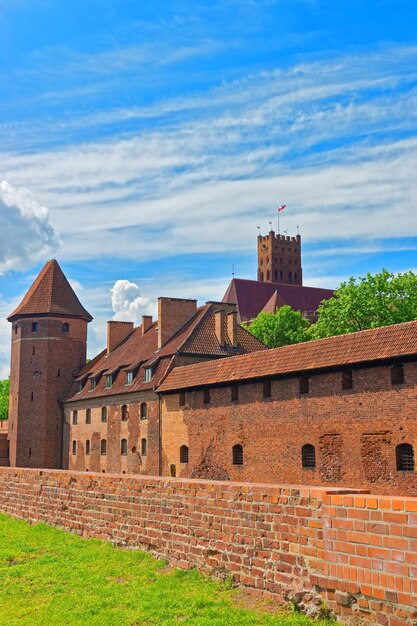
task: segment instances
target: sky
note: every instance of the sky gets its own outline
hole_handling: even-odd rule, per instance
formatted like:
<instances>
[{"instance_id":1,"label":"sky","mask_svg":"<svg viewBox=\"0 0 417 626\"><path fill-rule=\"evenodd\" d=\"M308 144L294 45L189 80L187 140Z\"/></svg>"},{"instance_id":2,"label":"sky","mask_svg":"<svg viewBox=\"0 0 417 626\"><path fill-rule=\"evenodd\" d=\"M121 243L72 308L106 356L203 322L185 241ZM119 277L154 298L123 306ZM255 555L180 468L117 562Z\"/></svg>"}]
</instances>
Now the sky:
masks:
<instances>
[{"instance_id":1,"label":"sky","mask_svg":"<svg viewBox=\"0 0 417 626\"><path fill-rule=\"evenodd\" d=\"M6 320L48 258L56 257L85 307L95 316L89 332L89 356L104 347L107 319L138 321L141 314L155 314L158 295L220 300L232 276L256 279L256 226L265 234L276 219L278 204L288 205L281 215L281 230L293 236L299 228L303 244L303 273L305 285L335 288L346 278L387 269L393 272L417 270L417 3L413 0L141 0L0 0L0 376L8 375L10 327Z\"/></svg>"}]
</instances>

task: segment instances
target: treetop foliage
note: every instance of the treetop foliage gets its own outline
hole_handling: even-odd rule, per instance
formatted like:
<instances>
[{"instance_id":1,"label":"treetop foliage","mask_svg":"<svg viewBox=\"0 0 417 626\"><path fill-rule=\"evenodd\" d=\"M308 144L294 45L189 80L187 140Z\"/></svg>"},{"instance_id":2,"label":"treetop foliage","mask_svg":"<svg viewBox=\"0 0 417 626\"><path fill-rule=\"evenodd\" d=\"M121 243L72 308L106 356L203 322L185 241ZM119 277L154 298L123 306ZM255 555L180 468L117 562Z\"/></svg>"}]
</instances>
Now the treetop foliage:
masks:
<instances>
[{"instance_id":1,"label":"treetop foliage","mask_svg":"<svg viewBox=\"0 0 417 626\"><path fill-rule=\"evenodd\" d=\"M8 419L8 415L9 393L9 379L5 379L0 381L0 420L4 420Z\"/></svg>"}]
</instances>

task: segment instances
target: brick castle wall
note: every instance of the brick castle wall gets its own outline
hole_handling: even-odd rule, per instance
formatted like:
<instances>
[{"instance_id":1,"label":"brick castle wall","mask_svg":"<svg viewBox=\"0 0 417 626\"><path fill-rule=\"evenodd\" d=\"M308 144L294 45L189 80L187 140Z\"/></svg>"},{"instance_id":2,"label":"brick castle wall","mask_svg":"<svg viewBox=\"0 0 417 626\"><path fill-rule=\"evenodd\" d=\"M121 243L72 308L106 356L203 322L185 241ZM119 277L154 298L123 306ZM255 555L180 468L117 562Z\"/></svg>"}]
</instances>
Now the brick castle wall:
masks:
<instances>
[{"instance_id":1,"label":"brick castle wall","mask_svg":"<svg viewBox=\"0 0 417 626\"><path fill-rule=\"evenodd\" d=\"M176 464L177 476L239 481L339 486L366 488L383 493L417 495L417 476L415 472L397 471L396 446L405 443L412 444L416 456L415 402L417 373L417 363L404 363L404 384L393 385L391 381L391 366L365 367L352 370L353 389L342 390L342 371L310 375L308 394L300 395L299 377L271 380L271 396L264 399L262 381L238 385L238 400L231 400L231 386L210 388L210 402L205 404L203 389L185 393L185 405L181 406L179 393L161 395L161 424L163 459L162 473L169 476L171 464ZM303 468L301 450L304 444L315 445L316 468ZM243 446L243 465L233 465L232 449L237 443ZM183 444L189 447L189 463L180 463L180 448Z\"/></svg>"},{"instance_id":2,"label":"brick castle wall","mask_svg":"<svg viewBox=\"0 0 417 626\"><path fill-rule=\"evenodd\" d=\"M368 495L363 493L329 492L322 488L217 482L28 469L0 468L0 511L35 522L42 521L77 533L85 537L98 537L118 544L140 547L168 559L173 565L185 568L198 567L210 573L228 573L255 594L279 600L285 595L320 590L328 605L347 620L357 620L363 624L381 623L390 626L414 625L417 617L416 565L417 561L417 499Z\"/></svg>"}]
</instances>

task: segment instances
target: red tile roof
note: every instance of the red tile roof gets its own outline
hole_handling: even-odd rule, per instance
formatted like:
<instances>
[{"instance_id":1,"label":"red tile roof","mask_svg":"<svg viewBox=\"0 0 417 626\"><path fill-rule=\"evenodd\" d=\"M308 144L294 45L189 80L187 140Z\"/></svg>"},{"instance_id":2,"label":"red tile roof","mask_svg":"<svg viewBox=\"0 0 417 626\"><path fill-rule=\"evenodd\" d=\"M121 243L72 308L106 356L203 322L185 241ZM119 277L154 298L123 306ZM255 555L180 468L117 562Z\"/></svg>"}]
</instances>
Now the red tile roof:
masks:
<instances>
[{"instance_id":1,"label":"red tile roof","mask_svg":"<svg viewBox=\"0 0 417 626\"><path fill-rule=\"evenodd\" d=\"M214 332L214 313L221 304L209 303L197 310L197 312L159 350L157 321L143 335L141 327L137 328L109 354L105 350L79 371L66 400L77 400L152 389L160 384L170 369L173 356L177 354L204 356L208 358L223 357L237 352L228 341L224 348L220 347ZM245 353L252 350L266 350L266 346L242 328L238 328L238 353ZM111 388L105 389L105 377L113 372L118 372ZM126 386L126 372L135 369L136 373L132 384ZM144 371L146 367L153 367L153 375L150 381L144 381ZM101 376L95 389L91 390L87 379ZM78 385L80 381L84 382L82 390L78 392Z\"/></svg>"},{"instance_id":2,"label":"red tile roof","mask_svg":"<svg viewBox=\"0 0 417 626\"><path fill-rule=\"evenodd\" d=\"M417 320L406 323L388 326L279 348L232 357L219 361L213 361L176 368L167 377L157 391L162 392L170 392L210 385L222 384L311 371L321 369L381 361L389 359L403 358L407 356L417 356Z\"/></svg>"},{"instance_id":3,"label":"red tile roof","mask_svg":"<svg viewBox=\"0 0 417 626\"><path fill-rule=\"evenodd\" d=\"M334 294L333 290L294 285L290 285L275 283L271 283L234 278L231 282L223 298L223 302L238 304L238 320L240 323L249 321L258 315L264 308L273 295L277 292L277 299L279 306L288 305L294 309L303 313L316 311L321 301L331 298Z\"/></svg>"},{"instance_id":4,"label":"red tile roof","mask_svg":"<svg viewBox=\"0 0 417 626\"><path fill-rule=\"evenodd\" d=\"M53 315L67 317L74 317L92 321L92 317L81 304L71 286L62 271L57 261L54 259L47 262L17 308L12 312L8 318L9 321L13 321L19 317L24 316L36 316Z\"/></svg>"}]
</instances>

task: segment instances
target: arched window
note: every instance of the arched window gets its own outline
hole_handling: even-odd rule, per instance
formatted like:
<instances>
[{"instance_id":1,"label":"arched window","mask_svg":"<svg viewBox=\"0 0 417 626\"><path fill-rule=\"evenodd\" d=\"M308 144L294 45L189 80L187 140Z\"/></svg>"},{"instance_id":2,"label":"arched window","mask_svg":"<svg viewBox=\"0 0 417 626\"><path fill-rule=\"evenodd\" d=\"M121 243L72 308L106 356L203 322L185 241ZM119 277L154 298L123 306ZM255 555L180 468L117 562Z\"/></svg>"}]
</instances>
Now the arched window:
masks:
<instances>
[{"instance_id":1,"label":"arched window","mask_svg":"<svg viewBox=\"0 0 417 626\"><path fill-rule=\"evenodd\" d=\"M189 450L187 446L186 445L182 445L180 448L180 463L188 463L189 454Z\"/></svg>"},{"instance_id":2,"label":"arched window","mask_svg":"<svg viewBox=\"0 0 417 626\"><path fill-rule=\"evenodd\" d=\"M101 441L101 445L100 447L101 451L101 455L106 455L107 449L107 443L106 439L102 439Z\"/></svg>"},{"instance_id":3,"label":"arched window","mask_svg":"<svg viewBox=\"0 0 417 626\"><path fill-rule=\"evenodd\" d=\"M75 455L76 455L77 449L77 444L76 440L73 440L72 445L72 454Z\"/></svg>"},{"instance_id":4,"label":"arched window","mask_svg":"<svg viewBox=\"0 0 417 626\"><path fill-rule=\"evenodd\" d=\"M127 421L128 418L127 405L123 405L121 408L121 420L123 421Z\"/></svg>"},{"instance_id":5,"label":"arched window","mask_svg":"<svg viewBox=\"0 0 417 626\"><path fill-rule=\"evenodd\" d=\"M407 471L414 472L414 454L413 445L405 443L397 446L396 449L396 455L397 471Z\"/></svg>"},{"instance_id":6,"label":"arched window","mask_svg":"<svg viewBox=\"0 0 417 626\"><path fill-rule=\"evenodd\" d=\"M62 332L68 333L69 331L69 324L67 323L63 323L62 326Z\"/></svg>"},{"instance_id":7,"label":"arched window","mask_svg":"<svg viewBox=\"0 0 417 626\"><path fill-rule=\"evenodd\" d=\"M76 425L78 420L78 412L79 411L75 410L73 412L73 419L72 421L73 425Z\"/></svg>"},{"instance_id":8,"label":"arched window","mask_svg":"<svg viewBox=\"0 0 417 626\"><path fill-rule=\"evenodd\" d=\"M147 452L147 441L144 437L141 441L141 454L142 456L146 456Z\"/></svg>"},{"instance_id":9,"label":"arched window","mask_svg":"<svg viewBox=\"0 0 417 626\"><path fill-rule=\"evenodd\" d=\"M86 455L90 455L90 440L86 440L86 444L85 449Z\"/></svg>"},{"instance_id":10,"label":"arched window","mask_svg":"<svg viewBox=\"0 0 417 626\"><path fill-rule=\"evenodd\" d=\"M233 464L236 465L243 465L243 447L239 444L235 444L237 445L234 445L232 450Z\"/></svg>"},{"instance_id":11,"label":"arched window","mask_svg":"<svg viewBox=\"0 0 417 626\"><path fill-rule=\"evenodd\" d=\"M269 268L266 273L266 280L269 281L270 279L270 273Z\"/></svg>"},{"instance_id":12,"label":"arched window","mask_svg":"<svg viewBox=\"0 0 417 626\"><path fill-rule=\"evenodd\" d=\"M288 274L288 280L291 281L292 280L292 276L290 271Z\"/></svg>"},{"instance_id":13,"label":"arched window","mask_svg":"<svg viewBox=\"0 0 417 626\"><path fill-rule=\"evenodd\" d=\"M89 409L86 409L86 424L91 424L91 409L87 408Z\"/></svg>"},{"instance_id":14,"label":"arched window","mask_svg":"<svg viewBox=\"0 0 417 626\"><path fill-rule=\"evenodd\" d=\"M102 407L101 412L101 422L107 422L107 407Z\"/></svg>"},{"instance_id":15,"label":"arched window","mask_svg":"<svg viewBox=\"0 0 417 626\"><path fill-rule=\"evenodd\" d=\"M264 276L263 272L260 272L260 282L264 282Z\"/></svg>"},{"instance_id":16,"label":"arched window","mask_svg":"<svg viewBox=\"0 0 417 626\"><path fill-rule=\"evenodd\" d=\"M123 455L127 455L127 441L126 439L122 439L121 442L121 454Z\"/></svg>"},{"instance_id":17,"label":"arched window","mask_svg":"<svg viewBox=\"0 0 417 626\"><path fill-rule=\"evenodd\" d=\"M147 411L147 404L145 403L141 403L140 408L140 419L147 419L148 416Z\"/></svg>"},{"instance_id":18,"label":"arched window","mask_svg":"<svg viewBox=\"0 0 417 626\"><path fill-rule=\"evenodd\" d=\"M306 444L302 446L302 468L316 468L316 462L315 447L310 444Z\"/></svg>"}]
</instances>

